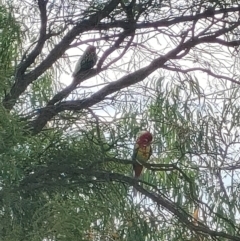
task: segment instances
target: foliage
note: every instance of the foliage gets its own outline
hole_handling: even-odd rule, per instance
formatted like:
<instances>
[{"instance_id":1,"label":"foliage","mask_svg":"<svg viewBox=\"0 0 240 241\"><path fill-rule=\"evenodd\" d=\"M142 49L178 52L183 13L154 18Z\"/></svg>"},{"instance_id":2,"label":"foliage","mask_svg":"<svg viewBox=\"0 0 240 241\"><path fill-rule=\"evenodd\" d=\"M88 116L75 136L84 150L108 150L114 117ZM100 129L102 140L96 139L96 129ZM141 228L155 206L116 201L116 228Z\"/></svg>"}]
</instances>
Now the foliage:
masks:
<instances>
[{"instance_id":1,"label":"foliage","mask_svg":"<svg viewBox=\"0 0 240 241\"><path fill-rule=\"evenodd\" d=\"M13 73L14 69L14 64L13 64L17 57L18 56L19 46L21 42L21 35L20 26L14 18L12 14L8 9L8 11L2 6L0 6L0 59L0 81L1 97L3 96L4 90L6 91L13 84L13 80L11 77Z\"/></svg>"},{"instance_id":2,"label":"foliage","mask_svg":"<svg viewBox=\"0 0 240 241\"><path fill-rule=\"evenodd\" d=\"M237 1L134 1L122 0L94 1L60 1L50 0L24 1L5 0L0 7L0 94L1 98L0 115L0 166L1 240L83 240L87 241L138 240L187 240L191 241L218 240L240 240L239 224L240 206L239 197L239 113L240 99L239 76L239 6ZM153 155L145 165L145 171L138 182L132 176L132 150L138 130L148 129L154 134ZM97 48L98 61L96 67L70 78L75 62L89 44ZM133 185L138 191L139 195L133 198L132 191Z\"/></svg>"}]
</instances>

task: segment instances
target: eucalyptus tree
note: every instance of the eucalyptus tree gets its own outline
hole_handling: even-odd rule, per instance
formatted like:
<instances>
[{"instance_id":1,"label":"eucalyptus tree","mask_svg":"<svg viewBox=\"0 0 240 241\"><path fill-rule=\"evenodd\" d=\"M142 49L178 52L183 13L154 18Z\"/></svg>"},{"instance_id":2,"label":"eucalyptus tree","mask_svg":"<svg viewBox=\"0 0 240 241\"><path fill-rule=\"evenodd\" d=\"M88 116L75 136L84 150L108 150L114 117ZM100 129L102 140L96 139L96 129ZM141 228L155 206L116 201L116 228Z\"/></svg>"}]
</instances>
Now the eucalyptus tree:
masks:
<instances>
[{"instance_id":1,"label":"eucalyptus tree","mask_svg":"<svg viewBox=\"0 0 240 241\"><path fill-rule=\"evenodd\" d=\"M239 1L175 1L153 0L145 1L127 0L91 1L57 0L10 1L5 0L0 9L1 81L0 90L1 104L1 180L1 236L3 240L133 240L239 240L239 133L239 61ZM154 136L153 154L148 163L143 163L145 171L138 183L131 175L131 154L137 132L143 129L149 129ZM97 64L91 69L72 76L76 60L90 45L95 46L98 57ZM132 187L139 191L138 198L132 196Z\"/></svg>"}]
</instances>

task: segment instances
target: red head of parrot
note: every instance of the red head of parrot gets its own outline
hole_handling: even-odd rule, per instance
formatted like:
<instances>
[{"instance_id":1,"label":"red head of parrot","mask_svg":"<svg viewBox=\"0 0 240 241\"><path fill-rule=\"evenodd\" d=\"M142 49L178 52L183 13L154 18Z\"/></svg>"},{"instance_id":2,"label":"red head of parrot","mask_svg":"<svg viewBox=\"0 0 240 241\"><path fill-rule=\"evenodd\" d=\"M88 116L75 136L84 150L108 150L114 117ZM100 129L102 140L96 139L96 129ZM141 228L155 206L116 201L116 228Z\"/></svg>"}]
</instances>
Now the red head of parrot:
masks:
<instances>
[{"instance_id":1,"label":"red head of parrot","mask_svg":"<svg viewBox=\"0 0 240 241\"><path fill-rule=\"evenodd\" d=\"M136 143L141 147L149 146L151 143L153 138L152 134L148 131L144 131L140 132L138 137Z\"/></svg>"}]
</instances>

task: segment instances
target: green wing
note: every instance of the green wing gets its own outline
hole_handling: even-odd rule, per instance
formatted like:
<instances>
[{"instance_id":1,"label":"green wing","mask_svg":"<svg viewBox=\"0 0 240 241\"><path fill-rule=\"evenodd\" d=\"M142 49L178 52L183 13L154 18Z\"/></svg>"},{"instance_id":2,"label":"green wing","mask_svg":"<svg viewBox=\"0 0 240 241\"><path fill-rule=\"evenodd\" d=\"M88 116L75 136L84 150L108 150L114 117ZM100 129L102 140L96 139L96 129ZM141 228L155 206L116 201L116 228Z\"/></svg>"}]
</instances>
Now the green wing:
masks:
<instances>
[{"instance_id":1,"label":"green wing","mask_svg":"<svg viewBox=\"0 0 240 241\"><path fill-rule=\"evenodd\" d=\"M151 157L152 153L152 146L150 146L149 156L148 159Z\"/></svg>"},{"instance_id":2,"label":"green wing","mask_svg":"<svg viewBox=\"0 0 240 241\"><path fill-rule=\"evenodd\" d=\"M150 157L152 154L152 148L151 146L147 147L150 149L147 150L148 154L147 156L143 154L144 151L138 146L140 145L135 144L134 150L133 151L132 160L140 164L142 163L140 162L147 162Z\"/></svg>"},{"instance_id":3,"label":"green wing","mask_svg":"<svg viewBox=\"0 0 240 241\"><path fill-rule=\"evenodd\" d=\"M139 148L139 146L140 145L136 144L135 143L132 156L132 160L135 161L136 161Z\"/></svg>"}]
</instances>

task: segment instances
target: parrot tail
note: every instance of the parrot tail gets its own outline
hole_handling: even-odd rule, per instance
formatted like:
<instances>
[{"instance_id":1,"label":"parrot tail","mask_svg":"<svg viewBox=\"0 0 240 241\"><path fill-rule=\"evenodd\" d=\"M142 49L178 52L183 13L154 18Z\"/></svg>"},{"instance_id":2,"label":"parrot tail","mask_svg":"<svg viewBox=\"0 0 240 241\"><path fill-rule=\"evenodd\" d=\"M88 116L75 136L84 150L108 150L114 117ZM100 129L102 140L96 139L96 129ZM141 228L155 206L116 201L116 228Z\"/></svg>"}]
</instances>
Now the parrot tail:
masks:
<instances>
[{"instance_id":1,"label":"parrot tail","mask_svg":"<svg viewBox=\"0 0 240 241\"><path fill-rule=\"evenodd\" d=\"M134 177L137 179L139 178L143 169L143 166L138 163L134 163L133 166ZM133 186L133 196L136 196L137 195L137 191Z\"/></svg>"}]
</instances>

